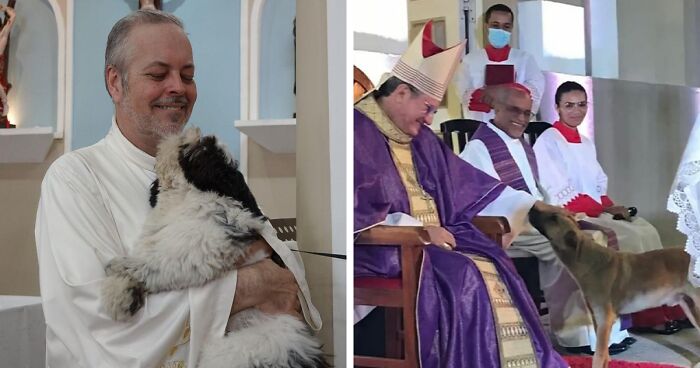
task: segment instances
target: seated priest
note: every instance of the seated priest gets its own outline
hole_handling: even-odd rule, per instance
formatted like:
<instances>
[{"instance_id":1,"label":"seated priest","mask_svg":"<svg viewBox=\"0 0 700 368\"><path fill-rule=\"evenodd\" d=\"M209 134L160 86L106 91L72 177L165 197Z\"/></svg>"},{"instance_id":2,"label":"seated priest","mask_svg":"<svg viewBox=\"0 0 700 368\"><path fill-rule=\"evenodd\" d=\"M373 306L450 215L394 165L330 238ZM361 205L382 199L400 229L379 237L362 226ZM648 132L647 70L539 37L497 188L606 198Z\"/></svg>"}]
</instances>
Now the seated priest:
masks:
<instances>
[{"instance_id":1,"label":"seated priest","mask_svg":"<svg viewBox=\"0 0 700 368\"><path fill-rule=\"evenodd\" d=\"M607 195L608 178L597 159L596 148L591 140L579 134L577 128L583 121L586 115L588 104L586 91L579 83L569 81L560 85L555 94L555 106L559 115L559 120L553 124L553 129L546 130L537 140L534 146L534 150L540 169L540 184L548 203L563 206L573 212L587 214L586 221L609 229L614 232L620 250L637 253L663 248L658 232L646 219L634 215L637 211L617 204ZM633 327L644 331L670 334L677 332L680 328L676 320L686 319L680 306L655 308L632 314Z\"/></svg>"},{"instance_id":2,"label":"seated priest","mask_svg":"<svg viewBox=\"0 0 700 368\"><path fill-rule=\"evenodd\" d=\"M429 127L463 51L464 43L443 50L430 41L432 23L428 22L392 70L391 76L374 91L356 103L354 113L354 227L356 231L381 222L394 212L410 215L426 227L431 245L424 250L416 308L420 366L425 368L442 367L504 367L516 365L522 367L568 367L566 363L553 348L524 285L503 249L475 228L471 219L478 214L507 214L513 230L510 239L525 226L527 213L532 206L548 211L563 211L537 200L529 194L509 188L455 156ZM398 277L400 270L398 250L393 247L355 247L354 277ZM356 341L366 338L361 321L356 326Z\"/></svg>"},{"instance_id":3,"label":"seated priest","mask_svg":"<svg viewBox=\"0 0 700 368\"><path fill-rule=\"evenodd\" d=\"M460 156L465 161L516 190L528 193L538 200L543 200L543 196L538 187L538 177L547 167L539 166L532 148L522 137L533 115L531 111L532 103L530 92L526 87L516 83L500 87L495 95L494 106L495 115L492 121L483 124L478 128ZM518 235L506 252L511 258L536 256L539 264L540 281L549 312L550 327L558 343L572 353L592 353L596 345L596 336L592 320L582 293L574 280L557 258L548 240L535 229L530 227ZM622 352L635 341L622 329L619 320L613 325L609 349L611 355Z\"/></svg>"}]
</instances>

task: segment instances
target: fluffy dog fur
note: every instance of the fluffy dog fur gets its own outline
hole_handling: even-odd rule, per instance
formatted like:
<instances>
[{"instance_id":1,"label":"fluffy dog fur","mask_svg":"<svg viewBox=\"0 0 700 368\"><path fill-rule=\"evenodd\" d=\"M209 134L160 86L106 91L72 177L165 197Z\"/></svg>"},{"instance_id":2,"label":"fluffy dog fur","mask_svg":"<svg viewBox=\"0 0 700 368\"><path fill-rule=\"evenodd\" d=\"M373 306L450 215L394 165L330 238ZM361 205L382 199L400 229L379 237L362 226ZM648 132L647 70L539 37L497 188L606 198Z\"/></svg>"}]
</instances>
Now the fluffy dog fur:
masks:
<instances>
[{"instance_id":1,"label":"fluffy dog fur","mask_svg":"<svg viewBox=\"0 0 700 368\"><path fill-rule=\"evenodd\" d=\"M147 219L137 244L128 256L113 259L106 267L107 279L103 282L102 297L103 306L114 319L122 321L131 318L143 305L147 294L199 286L218 278L238 265L255 263L270 254L246 255L246 250L258 237L266 221L235 162L213 136L200 137L199 129L189 129L182 134L167 138L159 145L156 160L157 179L151 189L151 205L155 207ZM287 315L270 315L251 309L236 314L231 321L234 332L216 342L208 342L198 365L205 368L232 367L280 368L285 367L326 367L318 341L313 338L304 322Z\"/></svg>"},{"instance_id":2,"label":"fluffy dog fur","mask_svg":"<svg viewBox=\"0 0 700 368\"><path fill-rule=\"evenodd\" d=\"M671 248L651 251L639 254L617 251L597 245L589 235L580 230L574 221L560 214L539 211L533 208L529 214L530 223L549 239L556 254L576 280L583 293L593 317L594 325L596 329L597 343L593 363L594 368L608 367L609 357L608 344L613 322L620 315L634 312L663 305L680 305L694 326L699 330L698 323L700 319L700 293L688 282L689 256L682 248Z\"/></svg>"}]
</instances>

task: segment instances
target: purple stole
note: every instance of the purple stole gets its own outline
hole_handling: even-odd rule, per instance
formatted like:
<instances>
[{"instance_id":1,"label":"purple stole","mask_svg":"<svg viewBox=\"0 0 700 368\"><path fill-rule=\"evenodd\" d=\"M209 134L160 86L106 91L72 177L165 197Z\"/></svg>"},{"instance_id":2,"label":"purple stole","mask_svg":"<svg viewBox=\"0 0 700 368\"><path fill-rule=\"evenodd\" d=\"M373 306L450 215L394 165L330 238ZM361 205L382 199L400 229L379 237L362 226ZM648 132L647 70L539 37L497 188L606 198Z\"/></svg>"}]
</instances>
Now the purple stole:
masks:
<instances>
[{"instance_id":1,"label":"purple stole","mask_svg":"<svg viewBox=\"0 0 700 368\"><path fill-rule=\"evenodd\" d=\"M517 190L524 191L531 194L521 172L506 145L498 134L491 129L485 124L481 124L471 139L482 141L486 147L492 160L495 169L500 178L501 182ZM539 181L538 168L534 151L530 145L521 137L520 140L525 151L527 159L536 181Z\"/></svg>"}]
</instances>

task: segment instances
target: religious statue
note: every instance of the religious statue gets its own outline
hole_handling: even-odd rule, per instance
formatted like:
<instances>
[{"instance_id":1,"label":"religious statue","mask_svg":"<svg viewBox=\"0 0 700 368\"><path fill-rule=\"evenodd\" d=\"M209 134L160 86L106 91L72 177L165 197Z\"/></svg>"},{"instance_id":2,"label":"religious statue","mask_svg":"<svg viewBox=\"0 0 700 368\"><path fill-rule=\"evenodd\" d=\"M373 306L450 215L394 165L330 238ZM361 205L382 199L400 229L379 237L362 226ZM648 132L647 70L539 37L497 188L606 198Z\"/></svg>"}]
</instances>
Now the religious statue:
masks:
<instances>
[{"instance_id":1,"label":"religious statue","mask_svg":"<svg viewBox=\"0 0 700 368\"><path fill-rule=\"evenodd\" d=\"M0 12L4 12L5 15L4 20L0 21L0 128L15 128L15 125L10 123L7 117L9 109L7 96L12 86L7 79L8 64L9 42L10 32L15 20L15 12L13 7L16 0L10 0L7 5L0 4Z\"/></svg>"}]
</instances>

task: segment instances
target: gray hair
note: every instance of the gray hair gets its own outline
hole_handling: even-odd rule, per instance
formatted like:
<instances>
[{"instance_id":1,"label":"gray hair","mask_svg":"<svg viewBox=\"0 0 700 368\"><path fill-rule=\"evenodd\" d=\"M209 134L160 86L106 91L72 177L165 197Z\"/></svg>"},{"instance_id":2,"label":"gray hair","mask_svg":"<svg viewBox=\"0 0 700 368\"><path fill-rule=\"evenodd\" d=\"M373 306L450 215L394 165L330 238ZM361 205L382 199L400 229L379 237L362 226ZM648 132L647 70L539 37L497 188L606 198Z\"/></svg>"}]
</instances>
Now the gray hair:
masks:
<instances>
[{"instance_id":1,"label":"gray hair","mask_svg":"<svg viewBox=\"0 0 700 368\"><path fill-rule=\"evenodd\" d=\"M144 24L172 24L178 27L184 31L184 26L181 20L172 14L157 10L147 9L140 9L120 19L112 28L108 36L105 54L105 62L104 73L105 85L109 93L107 77L107 68L110 66L114 67L122 78L122 83L125 89L127 88L127 62L129 57L128 38L130 32L134 27Z\"/></svg>"},{"instance_id":2,"label":"gray hair","mask_svg":"<svg viewBox=\"0 0 700 368\"><path fill-rule=\"evenodd\" d=\"M494 101L501 104L506 104L509 99L512 95L519 95L529 97L532 101L532 97L526 92L522 90L505 86L502 86L497 88L495 92Z\"/></svg>"}]
</instances>

